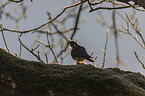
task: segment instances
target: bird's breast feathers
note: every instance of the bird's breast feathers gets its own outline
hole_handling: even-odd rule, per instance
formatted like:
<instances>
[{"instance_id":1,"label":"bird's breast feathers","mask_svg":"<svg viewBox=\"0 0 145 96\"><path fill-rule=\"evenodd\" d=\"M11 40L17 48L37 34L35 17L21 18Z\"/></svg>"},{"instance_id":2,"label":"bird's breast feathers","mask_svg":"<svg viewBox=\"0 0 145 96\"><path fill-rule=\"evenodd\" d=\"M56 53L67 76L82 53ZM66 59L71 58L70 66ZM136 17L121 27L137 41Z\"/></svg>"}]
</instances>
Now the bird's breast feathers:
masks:
<instances>
[{"instance_id":1,"label":"bird's breast feathers","mask_svg":"<svg viewBox=\"0 0 145 96\"><path fill-rule=\"evenodd\" d=\"M74 57L76 58L72 58L76 61L84 61L86 59L82 57Z\"/></svg>"}]
</instances>

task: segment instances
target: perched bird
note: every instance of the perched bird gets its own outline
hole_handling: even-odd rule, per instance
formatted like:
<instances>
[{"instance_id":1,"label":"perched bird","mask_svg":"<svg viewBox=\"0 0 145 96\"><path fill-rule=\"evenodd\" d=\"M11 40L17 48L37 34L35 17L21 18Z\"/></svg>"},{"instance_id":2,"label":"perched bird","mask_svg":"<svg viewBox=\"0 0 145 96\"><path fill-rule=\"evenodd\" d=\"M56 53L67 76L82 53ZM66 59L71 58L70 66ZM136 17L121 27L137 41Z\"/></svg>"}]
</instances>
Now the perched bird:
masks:
<instances>
[{"instance_id":1,"label":"perched bird","mask_svg":"<svg viewBox=\"0 0 145 96\"><path fill-rule=\"evenodd\" d=\"M82 62L86 60L91 61L89 62L94 62L94 60L90 58L93 58L89 55L88 54L85 49L85 48L77 44L75 41L71 40L69 43L72 50L71 49L71 54L72 58L76 61L77 65L79 62L79 65L81 61Z\"/></svg>"}]
</instances>

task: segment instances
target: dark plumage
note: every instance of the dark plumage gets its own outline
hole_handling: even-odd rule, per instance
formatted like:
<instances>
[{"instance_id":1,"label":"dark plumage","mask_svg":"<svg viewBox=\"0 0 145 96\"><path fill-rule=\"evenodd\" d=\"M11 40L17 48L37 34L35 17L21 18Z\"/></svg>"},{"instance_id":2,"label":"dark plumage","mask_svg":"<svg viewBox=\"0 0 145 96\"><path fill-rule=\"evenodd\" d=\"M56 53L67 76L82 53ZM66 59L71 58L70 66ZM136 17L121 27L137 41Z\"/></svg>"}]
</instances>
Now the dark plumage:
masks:
<instances>
[{"instance_id":1,"label":"dark plumage","mask_svg":"<svg viewBox=\"0 0 145 96\"><path fill-rule=\"evenodd\" d=\"M77 62L83 61L87 59L88 61L93 62L94 62L94 60L90 58L93 58L89 55L88 54L85 49L85 48L77 44L75 41L71 40L70 43L70 47L72 48L71 53L72 58Z\"/></svg>"}]
</instances>

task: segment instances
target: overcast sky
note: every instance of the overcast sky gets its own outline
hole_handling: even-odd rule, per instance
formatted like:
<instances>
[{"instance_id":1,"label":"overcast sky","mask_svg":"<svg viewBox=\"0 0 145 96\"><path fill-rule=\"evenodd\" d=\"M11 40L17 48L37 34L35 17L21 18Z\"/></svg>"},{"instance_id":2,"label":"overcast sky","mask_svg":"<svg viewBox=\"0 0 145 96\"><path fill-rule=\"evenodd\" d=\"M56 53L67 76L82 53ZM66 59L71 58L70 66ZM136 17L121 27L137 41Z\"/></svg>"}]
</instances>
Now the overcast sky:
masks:
<instances>
[{"instance_id":1,"label":"overcast sky","mask_svg":"<svg viewBox=\"0 0 145 96\"><path fill-rule=\"evenodd\" d=\"M87 52L90 54L93 49L94 51L93 57L94 56L98 55L98 58L95 63L100 65L102 63L103 53L100 49L104 49L105 40L107 27L103 27L98 23L96 19L99 15L97 15L97 12L89 13L89 9L88 9L81 14L81 20L85 20L85 23L80 23L79 26L80 29L75 36L76 39L78 36L78 43L86 48ZM64 6L66 6L70 4L70 0L42 0L34 0L34 2L30 2L30 0L27 0L23 3L28 6L27 15L27 19L24 19L20 21L20 30L25 30L37 27L46 22L47 22L48 18L46 11L50 11L52 15L52 17L54 17L62 11ZM136 51L143 62L145 63L145 59L142 58L143 54L145 56L144 52L145 52L135 40L128 35L123 34L119 34L119 41L120 57L122 61L128 63L128 66L120 66L121 69L134 71L135 72L140 72L144 74L145 74L145 70L141 67L141 65L137 60L134 55L134 51ZM114 37L109 31L109 39L108 43L106 61L105 68L114 67L115 67L114 58L115 60L115 50ZM14 54L14 51L15 52L19 53L19 49L18 34L7 32L5 32L5 36L11 53ZM27 34L22 37L24 43L28 46L32 45L33 41L34 41L37 34ZM15 29L15 22L9 19L3 18L0 22L2 22L6 28ZM142 27L141 32L144 32L145 32L144 16L145 14L144 12L138 12L139 20L139 25ZM112 23L111 20L112 16L111 18L112 11L104 10L100 10L104 16L106 21L110 24ZM33 56L23 48L22 54L22 58L29 60L35 60L37 59ZM14 11L18 6L18 5L14 3L10 3L6 8L7 11ZM72 59L70 55L69 55L65 61L64 64L72 64L76 63ZM118 17L117 18L117 22L118 26L125 25L124 21ZM2 38L0 38L0 47L6 49L3 42ZM123 9L118 11L123 15L125 14ZM127 12L130 13L134 11L132 9L128 9ZM144 37L145 35L144 33L143 33L142 33Z\"/></svg>"}]
</instances>

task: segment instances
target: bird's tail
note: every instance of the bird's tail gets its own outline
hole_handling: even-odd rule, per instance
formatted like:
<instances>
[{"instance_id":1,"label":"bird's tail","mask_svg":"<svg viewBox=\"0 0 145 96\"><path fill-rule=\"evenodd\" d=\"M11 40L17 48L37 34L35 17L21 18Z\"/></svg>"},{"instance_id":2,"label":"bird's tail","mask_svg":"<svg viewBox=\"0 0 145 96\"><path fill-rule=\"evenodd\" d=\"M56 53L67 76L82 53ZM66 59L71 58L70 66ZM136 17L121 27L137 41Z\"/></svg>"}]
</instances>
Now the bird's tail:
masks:
<instances>
[{"instance_id":1,"label":"bird's tail","mask_svg":"<svg viewBox=\"0 0 145 96\"><path fill-rule=\"evenodd\" d=\"M91 62L95 62L93 59L89 58L86 59Z\"/></svg>"}]
</instances>

